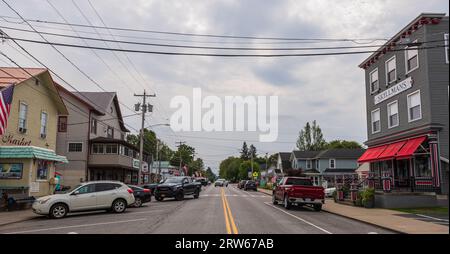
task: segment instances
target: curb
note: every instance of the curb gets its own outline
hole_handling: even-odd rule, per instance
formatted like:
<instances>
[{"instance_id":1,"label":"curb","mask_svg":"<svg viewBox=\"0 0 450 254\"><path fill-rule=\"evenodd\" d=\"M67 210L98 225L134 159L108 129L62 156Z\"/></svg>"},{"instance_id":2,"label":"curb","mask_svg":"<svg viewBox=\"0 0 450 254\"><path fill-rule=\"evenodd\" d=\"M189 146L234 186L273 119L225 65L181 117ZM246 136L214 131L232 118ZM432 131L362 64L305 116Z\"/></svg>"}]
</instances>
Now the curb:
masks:
<instances>
[{"instance_id":1,"label":"curb","mask_svg":"<svg viewBox=\"0 0 450 254\"><path fill-rule=\"evenodd\" d=\"M0 227L12 224L17 223L28 221L35 219L37 217L27 217L29 218L13 221L12 221L4 223L0 223Z\"/></svg>"},{"instance_id":2,"label":"curb","mask_svg":"<svg viewBox=\"0 0 450 254\"><path fill-rule=\"evenodd\" d=\"M344 215L334 212L329 211L325 209L322 209L322 211L332 214L334 214L340 216L360 222L364 223L381 228L387 230L392 231L396 233L403 234L408 234L408 233L390 228L373 223L362 220ZM273 195L262 191L257 190L259 191L258 192L264 193L264 194L272 196Z\"/></svg>"}]
</instances>

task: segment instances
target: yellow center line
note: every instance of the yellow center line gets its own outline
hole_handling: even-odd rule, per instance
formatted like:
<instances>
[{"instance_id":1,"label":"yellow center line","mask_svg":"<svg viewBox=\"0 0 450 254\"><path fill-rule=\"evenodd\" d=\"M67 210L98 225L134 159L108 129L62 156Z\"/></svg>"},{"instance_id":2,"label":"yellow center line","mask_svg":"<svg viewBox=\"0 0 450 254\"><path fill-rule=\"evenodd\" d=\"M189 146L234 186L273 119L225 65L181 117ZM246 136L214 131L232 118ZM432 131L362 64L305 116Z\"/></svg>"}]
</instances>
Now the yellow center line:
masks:
<instances>
[{"instance_id":1,"label":"yellow center line","mask_svg":"<svg viewBox=\"0 0 450 254\"><path fill-rule=\"evenodd\" d=\"M226 209L228 213L229 219L230 224L234 234L238 234L238 230L235 223L230 207L227 199L225 195L225 192L222 188L222 196ZM225 216L227 216L226 214Z\"/></svg>"},{"instance_id":2,"label":"yellow center line","mask_svg":"<svg viewBox=\"0 0 450 254\"><path fill-rule=\"evenodd\" d=\"M222 188L221 190L221 195L222 201L224 212L225 222L226 226L227 234L231 234L231 231L228 217L227 212L224 196L224 192Z\"/></svg>"}]
</instances>

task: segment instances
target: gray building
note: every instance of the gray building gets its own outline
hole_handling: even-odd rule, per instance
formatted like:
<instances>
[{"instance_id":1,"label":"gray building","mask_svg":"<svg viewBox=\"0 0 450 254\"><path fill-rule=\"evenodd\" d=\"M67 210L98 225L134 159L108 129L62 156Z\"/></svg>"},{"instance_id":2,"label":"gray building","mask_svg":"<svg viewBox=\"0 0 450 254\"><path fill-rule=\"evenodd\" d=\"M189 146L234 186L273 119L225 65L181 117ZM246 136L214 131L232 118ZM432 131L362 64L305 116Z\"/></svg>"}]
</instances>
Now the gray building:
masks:
<instances>
[{"instance_id":1,"label":"gray building","mask_svg":"<svg viewBox=\"0 0 450 254\"><path fill-rule=\"evenodd\" d=\"M56 171L62 174L62 180L61 184L64 186L74 186L83 181L96 180L118 180L127 183L137 183L137 179L139 164L139 148L125 141L126 133L130 131L125 127L116 92L87 92L75 93L69 91L58 85L59 94L67 106L69 114L59 116L56 151L66 156L70 163L58 166ZM150 159L148 155L144 154L145 162ZM145 180L146 174L143 174Z\"/></svg>"},{"instance_id":2,"label":"gray building","mask_svg":"<svg viewBox=\"0 0 450 254\"><path fill-rule=\"evenodd\" d=\"M423 13L416 18L403 28L383 46L361 63L358 67L365 69L367 121L367 130L368 140L364 143L370 148L359 158L359 163L370 162L370 177L374 182L375 188L386 191L411 192L441 192L448 193L449 123L449 55L448 42L449 20L445 14L431 13ZM389 179L390 184L383 185L382 179Z\"/></svg>"}]
</instances>

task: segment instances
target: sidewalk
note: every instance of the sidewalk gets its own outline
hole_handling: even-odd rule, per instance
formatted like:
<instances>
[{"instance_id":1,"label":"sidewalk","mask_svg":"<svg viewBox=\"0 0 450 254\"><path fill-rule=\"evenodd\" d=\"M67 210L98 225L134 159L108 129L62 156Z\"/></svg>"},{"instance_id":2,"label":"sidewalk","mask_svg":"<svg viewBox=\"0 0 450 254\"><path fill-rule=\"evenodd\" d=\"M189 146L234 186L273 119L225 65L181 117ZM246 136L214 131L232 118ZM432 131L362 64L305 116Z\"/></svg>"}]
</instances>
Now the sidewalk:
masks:
<instances>
[{"instance_id":1,"label":"sidewalk","mask_svg":"<svg viewBox=\"0 0 450 254\"><path fill-rule=\"evenodd\" d=\"M0 226L3 226L9 224L30 220L39 216L34 213L33 213L31 209L26 209L28 210L11 211L7 212L0 212Z\"/></svg>"},{"instance_id":2,"label":"sidewalk","mask_svg":"<svg viewBox=\"0 0 450 254\"><path fill-rule=\"evenodd\" d=\"M333 199L327 199L322 209L324 211L342 216L360 221L402 233L413 234L449 234L449 227L447 226L439 225L434 223L421 221L413 218L409 218L401 216L402 214L407 216L410 214L392 210L376 208L369 209L335 203ZM258 189L260 192L271 195L273 191L262 189Z\"/></svg>"}]
</instances>

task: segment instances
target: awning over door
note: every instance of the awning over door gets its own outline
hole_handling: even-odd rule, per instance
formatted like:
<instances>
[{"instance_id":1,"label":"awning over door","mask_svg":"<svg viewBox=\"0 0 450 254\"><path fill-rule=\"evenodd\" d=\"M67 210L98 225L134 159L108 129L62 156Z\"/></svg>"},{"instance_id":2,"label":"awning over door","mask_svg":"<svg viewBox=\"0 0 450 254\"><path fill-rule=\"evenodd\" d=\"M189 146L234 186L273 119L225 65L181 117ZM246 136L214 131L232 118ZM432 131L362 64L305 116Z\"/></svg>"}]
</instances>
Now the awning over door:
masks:
<instances>
[{"instance_id":1,"label":"awning over door","mask_svg":"<svg viewBox=\"0 0 450 254\"><path fill-rule=\"evenodd\" d=\"M379 156L383 153L387 146L388 145L383 145L385 146L380 146L367 149L362 156L358 159L358 163L362 163L367 162L376 161Z\"/></svg>"},{"instance_id":2,"label":"awning over door","mask_svg":"<svg viewBox=\"0 0 450 254\"><path fill-rule=\"evenodd\" d=\"M67 157L58 155L52 150L47 149L39 147L29 146L0 146L0 159L23 159L21 158L38 159L59 162L64 163L68 163Z\"/></svg>"},{"instance_id":3,"label":"awning over door","mask_svg":"<svg viewBox=\"0 0 450 254\"><path fill-rule=\"evenodd\" d=\"M405 159L413 156L413 154L418 148L426 139L426 136L421 136L423 137L420 137L408 140L406 143L400 150L397 154L396 157L398 159Z\"/></svg>"}]
</instances>

